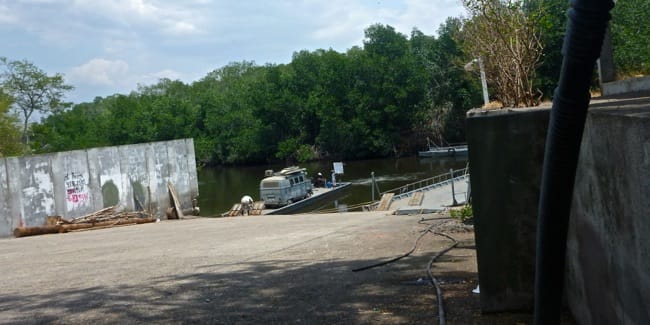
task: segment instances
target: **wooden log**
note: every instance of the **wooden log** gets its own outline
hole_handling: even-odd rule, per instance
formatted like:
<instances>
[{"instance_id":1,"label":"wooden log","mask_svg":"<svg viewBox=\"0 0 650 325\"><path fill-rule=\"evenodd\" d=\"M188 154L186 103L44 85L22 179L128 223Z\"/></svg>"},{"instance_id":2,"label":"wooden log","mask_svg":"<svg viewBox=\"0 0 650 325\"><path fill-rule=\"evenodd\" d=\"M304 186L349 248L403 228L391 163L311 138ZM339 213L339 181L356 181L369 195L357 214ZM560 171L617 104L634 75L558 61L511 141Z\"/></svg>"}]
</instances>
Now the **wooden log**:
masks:
<instances>
[{"instance_id":1,"label":"wooden log","mask_svg":"<svg viewBox=\"0 0 650 325\"><path fill-rule=\"evenodd\" d=\"M115 226L138 224L155 222L157 218L124 218L116 220L96 222L94 223L82 223L47 226L25 227L21 227L15 228L13 232L15 237L22 237L46 234L63 233L70 231L74 231L97 228L103 228Z\"/></svg>"},{"instance_id":2,"label":"wooden log","mask_svg":"<svg viewBox=\"0 0 650 325\"><path fill-rule=\"evenodd\" d=\"M61 233L67 231L60 225L51 225L49 226L23 227L19 227L14 229L13 233L16 238L21 237L32 236L37 235L57 233Z\"/></svg>"},{"instance_id":3,"label":"wooden log","mask_svg":"<svg viewBox=\"0 0 650 325\"><path fill-rule=\"evenodd\" d=\"M82 227L86 224L64 225L62 226L66 228L66 231L86 230L103 228L107 228L115 226L131 225L155 222L157 218L131 218L127 219L123 219L111 221L106 221L94 223L89 227Z\"/></svg>"}]
</instances>

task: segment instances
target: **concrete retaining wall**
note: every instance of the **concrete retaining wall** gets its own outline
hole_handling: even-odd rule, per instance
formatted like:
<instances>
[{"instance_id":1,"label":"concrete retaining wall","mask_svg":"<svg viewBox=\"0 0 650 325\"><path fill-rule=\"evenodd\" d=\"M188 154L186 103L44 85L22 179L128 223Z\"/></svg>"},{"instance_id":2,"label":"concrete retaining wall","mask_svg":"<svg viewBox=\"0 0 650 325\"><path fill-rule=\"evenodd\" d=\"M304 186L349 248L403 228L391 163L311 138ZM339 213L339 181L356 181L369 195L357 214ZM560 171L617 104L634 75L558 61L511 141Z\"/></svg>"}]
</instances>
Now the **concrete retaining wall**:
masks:
<instances>
[{"instance_id":1,"label":"concrete retaining wall","mask_svg":"<svg viewBox=\"0 0 650 325\"><path fill-rule=\"evenodd\" d=\"M575 318L579 324L650 324L650 253L650 175L650 96L592 101L587 118L576 176L567 246L565 296ZM514 110L513 112L469 113L467 122L471 180L482 310L487 312L524 309L533 310L535 242L537 210L545 135L544 131L548 123L548 112Z\"/></svg>"},{"instance_id":2,"label":"concrete retaining wall","mask_svg":"<svg viewBox=\"0 0 650 325\"><path fill-rule=\"evenodd\" d=\"M171 141L99 148L32 156L0 158L0 237L11 236L14 228L21 226L38 226L43 224L47 216L58 215L67 218L79 217L106 207L117 205L122 210L135 211L150 208L158 215L164 219L166 210L170 205L167 183L171 182L175 187L184 210L191 208L191 200L198 195L198 186L193 139L183 139Z\"/></svg>"},{"instance_id":3,"label":"concrete retaining wall","mask_svg":"<svg viewBox=\"0 0 650 325\"><path fill-rule=\"evenodd\" d=\"M591 109L585 128L575 186L567 247L566 294L573 314L582 324L650 324L650 182L650 97L643 100L628 100L611 105L617 110L602 104L603 109Z\"/></svg>"}]
</instances>

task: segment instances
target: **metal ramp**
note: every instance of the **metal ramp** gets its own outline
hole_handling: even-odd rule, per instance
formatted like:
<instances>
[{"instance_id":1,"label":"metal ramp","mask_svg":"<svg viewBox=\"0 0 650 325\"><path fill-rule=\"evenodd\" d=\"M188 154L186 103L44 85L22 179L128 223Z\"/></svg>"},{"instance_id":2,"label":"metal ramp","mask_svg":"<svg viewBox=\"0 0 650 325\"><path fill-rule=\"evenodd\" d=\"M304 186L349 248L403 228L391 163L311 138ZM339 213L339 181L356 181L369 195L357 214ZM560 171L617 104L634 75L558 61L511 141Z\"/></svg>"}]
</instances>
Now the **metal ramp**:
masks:
<instances>
[{"instance_id":1,"label":"metal ramp","mask_svg":"<svg viewBox=\"0 0 650 325\"><path fill-rule=\"evenodd\" d=\"M428 213L444 210L447 206L466 203L470 194L468 168L457 170L452 170L448 173L429 178L381 193L382 195L381 200L376 205L376 210L381 211L395 210L395 214Z\"/></svg>"}]
</instances>

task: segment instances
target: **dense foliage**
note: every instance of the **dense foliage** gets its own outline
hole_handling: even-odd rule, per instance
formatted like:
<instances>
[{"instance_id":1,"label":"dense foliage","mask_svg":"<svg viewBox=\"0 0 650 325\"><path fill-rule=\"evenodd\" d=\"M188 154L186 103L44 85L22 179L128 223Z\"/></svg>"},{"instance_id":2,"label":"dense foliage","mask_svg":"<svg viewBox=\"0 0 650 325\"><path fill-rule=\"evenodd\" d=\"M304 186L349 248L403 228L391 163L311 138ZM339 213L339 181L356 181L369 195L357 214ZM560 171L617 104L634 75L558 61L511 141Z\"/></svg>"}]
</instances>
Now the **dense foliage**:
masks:
<instances>
[{"instance_id":1,"label":"dense foliage","mask_svg":"<svg viewBox=\"0 0 650 325\"><path fill-rule=\"evenodd\" d=\"M33 148L39 151L54 151L190 137L195 139L197 159L203 163L220 164L258 163L273 160L301 161L326 156L349 159L411 154L426 146L426 137L442 141L464 141L464 114L480 102L480 91L473 77L462 70L463 56L454 39L461 25L458 20L450 19L441 29L438 37L428 36L415 29L410 38L385 25L372 25L366 31L363 47L353 47L345 53L328 50L305 51L295 52L290 64L258 66L251 62L235 62L211 72L201 79L191 84L164 79L152 86L142 87L128 95L114 95L78 105L67 111L50 115L40 124L33 127Z\"/></svg>"},{"instance_id":2,"label":"dense foliage","mask_svg":"<svg viewBox=\"0 0 650 325\"><path fill-rule=\"evenodd\" d=\"M12 103L9 96L0 91L0 157L17 155L22 152L22 147L20 141L20 131L18 127L18 118L9 112Z\"/></svg>"},{"instance_id":3,"label":"dense foliage","mask_svg":"<svg viewBox=\"0 0 650 325\"><path fill-rule=\"evenodd\" d=\"M615 65L620 76L646 75L650 74L650 23L650 1L646 0L626 0L622 1L617 1L612 13L613 17L611 25L611 30L613 46Z\"/></svg>"}]
</instances>

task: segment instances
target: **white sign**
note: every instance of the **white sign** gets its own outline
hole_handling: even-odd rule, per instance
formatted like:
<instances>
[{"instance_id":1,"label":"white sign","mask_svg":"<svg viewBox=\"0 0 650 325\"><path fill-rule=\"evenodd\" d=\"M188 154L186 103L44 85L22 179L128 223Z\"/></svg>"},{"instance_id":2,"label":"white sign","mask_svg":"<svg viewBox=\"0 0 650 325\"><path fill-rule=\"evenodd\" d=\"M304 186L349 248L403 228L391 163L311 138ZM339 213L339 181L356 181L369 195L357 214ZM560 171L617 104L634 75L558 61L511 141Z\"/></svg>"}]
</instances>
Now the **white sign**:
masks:
<instances>
[{"instance_id":1,"label":"white sign","mask_svg":"<svg viewBox=\"0 0 650 325\"><path fill-rule=\"evenodd\" d=\"M334 173L337 174L344 174L343 162L334 162L333 165Z\"/></svg>"}]
</instances>

